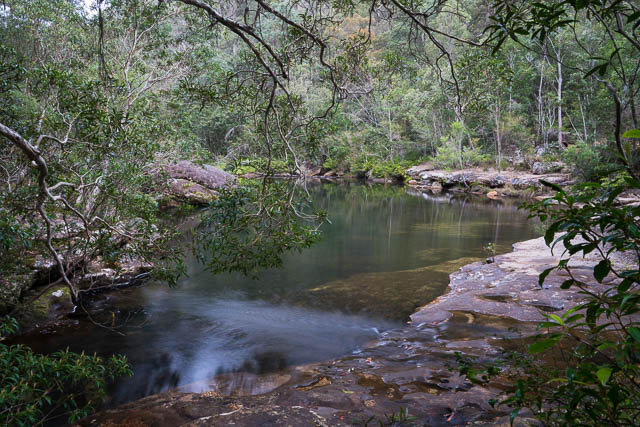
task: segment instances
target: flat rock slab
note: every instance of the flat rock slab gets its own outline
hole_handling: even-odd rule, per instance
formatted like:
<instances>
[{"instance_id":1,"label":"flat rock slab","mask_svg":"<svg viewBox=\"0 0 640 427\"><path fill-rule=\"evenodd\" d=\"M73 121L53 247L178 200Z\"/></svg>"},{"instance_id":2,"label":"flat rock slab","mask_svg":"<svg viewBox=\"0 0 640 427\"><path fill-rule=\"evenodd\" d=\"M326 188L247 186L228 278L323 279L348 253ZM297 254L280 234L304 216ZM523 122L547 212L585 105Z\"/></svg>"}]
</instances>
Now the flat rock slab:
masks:
<instances>
[{"instance_id":1,"label":"flat rock slab","mask_svg":"<svg viewBox=\"0 0 640 427\"><path fill-rule=\"evenodd\" d=\"M563 254L564 247L558 245L554 253L545 245L544 238L539 238L514 244L514 251L504 255L496 256L493 263L487 264L479 262L469 264L450 276L450 291L416 312L411 316L412 322L438 323L449 319L455 311L504 317L524 322L535 322L544 320L543 313L551 313L560 312L576 305L582 298L577 289L561 290L560 285L568 278L563 271L554 271L547 277L543 286L539 286L539 275L546 269L557 264ZM575 258L570 262L577 279L587 283L595 290L604 290L605 286L596 283L592 275L592 268L601 260L598 256L590 254L585 258Z\"/></svg>"}]
</instances>

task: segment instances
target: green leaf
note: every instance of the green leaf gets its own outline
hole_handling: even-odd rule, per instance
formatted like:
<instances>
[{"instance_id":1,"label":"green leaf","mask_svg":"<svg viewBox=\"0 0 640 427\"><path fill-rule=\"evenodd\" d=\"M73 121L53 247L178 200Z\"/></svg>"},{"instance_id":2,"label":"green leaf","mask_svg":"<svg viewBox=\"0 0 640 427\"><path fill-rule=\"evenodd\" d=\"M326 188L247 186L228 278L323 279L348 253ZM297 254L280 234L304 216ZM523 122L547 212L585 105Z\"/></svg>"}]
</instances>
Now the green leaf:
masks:
<instances>
[{"instance_id":1,"label":"green leaf","mask_svg":"<svg viewBox=\"0 0 640 427\"><path fill-rule=\"evenodd\" d=\"M559 192L561 192L563 191L561 187L556 184L541 179L539 182L545 186L549 187Z\"/></svg>"},{"instance_id":2,"label":"green leaf","mask_svg":"<svg viewBox=\"0 0 640 427\"><path fill-rule=\"evenodd\" d=\"M640 139L640 129L633 129L626 131L622 136L625 138L633 138Z\"/></svg>"},{"instance_id":3,"label":"green leaf","mask_svg":"<svg viewBox=\"0 0 640 427\"><path fill-rule=\"evenodd\" d=\"M630 23L640 18L640 11L633 13L627 17L627 23Z\"/></svg>"},{"instance_id":4,"label":"green leaf","mask_svg":"<svg viewBox=\"0 0 640 427\"><path fill-rule=\"evenodd\" d=\"M556 232L557 232L558 228L560 225L560 221L553 223L546 231L544 237L545 242L548 247L553 241Z\"/></svg>"},{"instance_id":5,"label":"green leaf","mask_svg":"<svg viewBox=\"0 0 640 427\"><path fill-rule=\"evenodd\" d=\"M552 347L562 338L562 334L551 334L548 338L538 341L535 343L530 345L528 350L530 354L534 354L542 352Z\"/></svg>"},{"instance_id":6,"label":"green leaf","mask_svg":"<svg viewBox=\"0 0 640 427\"><path fill-rule=\"evenodd\" d=\"M510 414L510 425L513 426L513 424L520 411L520 408L515 408L517 409L513 409Z\"/></svg>"},{"instance_id":7,"label":"green leaf","mask_svg":"<svg viewBox=\"0 0 640 427\"><path fill-rule=\"evenodd\" d=\"M555 267L552 267L545 270L539 275L539 279L538 283L541 288L546 278L549 274L551 271L555 269Z\"/></svg>"},{"instance_id":8,"label":"green leaf","mask_svg":"<svg viewBox=\"0 0 640 427\"><path fill-rule=\"evenodd\" d=\"M554 314L550 314L549 317L555 321L560 325L564 325L564 321L558 316Z\"/></svg>"},{"instance_id":9,"label":"green leaf","mask_svg":"<svg viewBox=\"0 0 640 427\"><path fill-rule=\"evenodd\" d=\"M603 386L606 385L610 377L612 372L611 368L605 367L599 369L596 373L597 376L600 382Z\"/></svg>"},{"instance_id":10,"label":"green leaf","mask_svg":"<svg viewBox=\"0 0 640 427\"><path fill-rule=\"evenodd\" d=\"M604 278L609 274L610 269L610 265L609 261L606 259L601 261L595 266L594 271L594 276L599 283L601 283Z\"/></svg>"},{"instance_id":11,"label":"green leaf","mask_svg":"<svg viewBox=\"0 0 640 427\"><path fill-rule=\"evenodd\" d=\"M576 283L575 280L571 279L567 279L561 284L560 288L564 290L569 289L572 285Z\"/></svg>"},{"instance_id":12,"label":"green leaf","mask_svg":"<svg viewBox=\"0 0 640 427\"><path fill-rule=\"evenodd\" d=\"M629 334L633 337L636 342L640 343L640 329L636 327L629 327L627 330Z\"/></svg>"}]
</instances>

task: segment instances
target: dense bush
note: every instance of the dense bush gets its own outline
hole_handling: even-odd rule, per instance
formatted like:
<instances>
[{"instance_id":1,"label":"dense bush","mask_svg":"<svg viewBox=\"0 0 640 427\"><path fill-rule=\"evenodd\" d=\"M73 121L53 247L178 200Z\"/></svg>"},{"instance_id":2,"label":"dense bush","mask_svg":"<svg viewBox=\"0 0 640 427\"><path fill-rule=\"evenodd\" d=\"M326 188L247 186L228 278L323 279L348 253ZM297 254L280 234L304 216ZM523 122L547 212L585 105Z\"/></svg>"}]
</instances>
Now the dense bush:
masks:
<instances>
[{"instance_id":1,"label":"dense bush","mask_svg":"<svg viewBox=\"0 0 640 427\"><path fill-rule=\"evenodd\" d=\"M6 345L0 342L0 425L27 426L37 425L65 416L69 423L86 416L101 404L106 395L106 385L121 375L130 375L131 371L124 356L113 356L105 360L95 355L91 356L71 352L67 350L54 353L50 355L39 355L23 345ZM0 318L0 339L17 331L17 323L12 318Z\"/></svg>"},{"instance_id":2,"label":"dense bush","mask_svg":"<svg viewBox=\"0 0 640 427\"><path fill-rule=\"evenodd\" d=\"M259 174L290 173L295 172L295 166L290 161L289 163L282 160L272 159L270 164L266 158L250 158L246 159L240 159L228 165L227 168L230 172L236 175L243 175L255 173Z\"/></svg>"},{"instance_id":3,"label":"dense bush","mask_svg":"<svg viewBox=\"0 0 640 427\"><path fill-rule=\"evenodd\" d=\"M608 158L606 154L601 147L591 145L583 142L579 142L568 147L566 151L562 154L562 159L570 168L573 174L585 181L597 181L601 178L608 175L615 167Z\"/></svg>"},{"instance_id":4,"label":"dense bush","mask_svg":"<svg viewBox=\"0 0 640 427\"><path fill-rule=\"evenodd\" d=\"M464 147L460 153L454 148L449 145L443 145L437 149L436 155L432 159L434 164L438 167L448 169L455 169L461 167L468 167L484 165L491 160L491 156L487 154L484 154L480 148L476 148Z\"/></svg>"}]
</instances>

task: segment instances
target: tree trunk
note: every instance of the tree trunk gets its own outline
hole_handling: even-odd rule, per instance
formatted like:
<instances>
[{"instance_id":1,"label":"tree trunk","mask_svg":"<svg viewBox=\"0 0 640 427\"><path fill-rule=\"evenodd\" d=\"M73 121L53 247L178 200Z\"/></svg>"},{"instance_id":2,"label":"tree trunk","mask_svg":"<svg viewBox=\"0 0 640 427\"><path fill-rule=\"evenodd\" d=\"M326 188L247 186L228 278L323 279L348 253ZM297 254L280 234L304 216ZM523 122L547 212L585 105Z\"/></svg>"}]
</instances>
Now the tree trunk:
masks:
<instances>
[{"instance_id":1,"label":"tree trunk","mask_svg":"<svg viewBox=\"0 0 640 427\"><path fill-rule=\"evenodd\" d=\"M545 43L542 47L543 53L544 51L544 56L541 62L540 71L540 78L539 82L537 99L538 103L538 135L542 136L543 144L546 144L546 132L544 128L544 111L542 91L543 91L544 76L544 72L546 60L546 40Z\"/></svg>"},{"instance_id":2,"label":"tree trunk","mask_svg":"<svg viewBox=\"0 0 640 427\"><path fill-rule=\"evenodd\" d=\"M497 163L497 167L499 171L501 168L501 140L500 117L500 104L498 100L495 107L495 131L496 141Z\"/></svg>"},{"instance_id":3,"label":"tree trunk","mask_svg":"<svg viewBox=\"0 0 640 427\"><path fill-rule=\"evenodd\" d=\"M562 128L563 130L562 109L562 86L563 82L562 71L562 59L560 51L560 47L559 44L556 50L557 74L557 101L558 105L557 109L558 119L558 145L561 150L566 148L563 142L563 135Z\"/></svg>"}]
</instances>

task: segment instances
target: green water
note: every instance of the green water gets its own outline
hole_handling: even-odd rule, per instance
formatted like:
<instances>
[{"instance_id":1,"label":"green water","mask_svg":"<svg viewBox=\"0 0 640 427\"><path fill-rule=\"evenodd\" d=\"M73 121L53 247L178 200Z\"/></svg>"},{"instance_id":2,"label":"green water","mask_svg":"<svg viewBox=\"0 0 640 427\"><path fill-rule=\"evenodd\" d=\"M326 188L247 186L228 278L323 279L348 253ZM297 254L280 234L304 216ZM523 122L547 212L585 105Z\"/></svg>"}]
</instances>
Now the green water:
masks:
<instances>
[{"instance_id":1,"label":"green water","mask_svg":"<svg viewBox=\"0 0 640 427\"><path fill-rule=\"evenodd\" d=\"M256 281L234 273L212 276L193 260L188 260L189 274L175 290L163 284L153 284L108 296L102 303L105 307L122 307L118 317L130 318L122 335L84 322L63 334L41 337L30 344L40 351L51 351L69 346L73 350L97 351L102 354L125 353L134 366L135 376L119 383L113 391L114 403L130 400L177 386L200 391L197 382L224 372L268 372L290 365L325 360L352 352L386 329L401 327L413 311L445 292L449 274L463 265L486 256L482 248L492 241L500 252L508 251L513 242L535 237L534 227L515 205L465 197L410 194L406 188L391 186L369 186L353 183L315 183L308 186L315 207L328 212L332 224L323 225L323 240L309 249L286 256L284 268L262 272Z\"/></svg>"}]
</instances>

